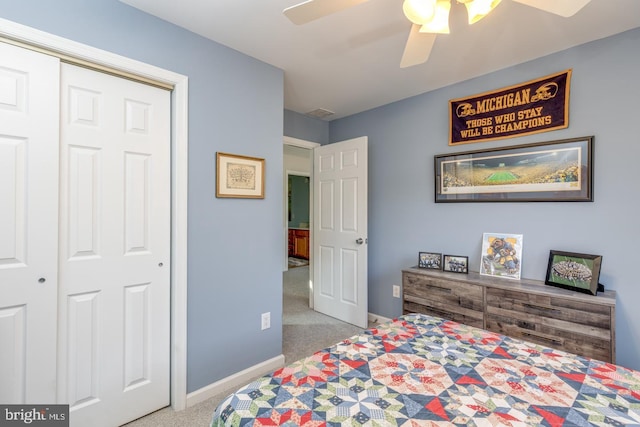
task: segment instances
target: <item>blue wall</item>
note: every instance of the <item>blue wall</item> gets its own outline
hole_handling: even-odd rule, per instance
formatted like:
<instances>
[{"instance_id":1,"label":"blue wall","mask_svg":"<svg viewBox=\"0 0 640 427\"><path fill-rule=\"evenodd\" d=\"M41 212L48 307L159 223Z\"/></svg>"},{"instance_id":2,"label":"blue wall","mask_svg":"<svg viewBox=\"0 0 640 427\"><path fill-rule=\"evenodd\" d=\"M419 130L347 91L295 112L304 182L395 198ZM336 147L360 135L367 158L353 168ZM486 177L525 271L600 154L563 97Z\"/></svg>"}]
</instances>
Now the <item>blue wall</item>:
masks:
<instances>
[{"instance_id":1,"label":"blue wall","mask_svg":"<svg viewBox=\"0 0 640 427\"><path fill-rule=\"evenodd\" d=\"M139 11L116 0L0 0L0 17L57 35L183 74L189 77L188 306L188 392L193 391L246 368L282 354L282 256L283 156L282 147L283 125L283 75L282 71ZM215 155L216 151L266 158L266 195L264 200L215 199ZM261 312L272 312L271 329L260 331Z\"/></svg>"},{"instance_id":2,"label":"blue wall","mask_svg":"<svg viewBox=\"0 0 640 427\"><path fill-rule=\"evenodd\" d=\"M328 143L329 139L329 122L317 118L311 117L289 110L284 110L284 135L294 138L322 144Z\"/></svg>"},{"instance_id":3,"label":"blue wall","mask_svg":"<svg viewBox=\"0 0 640 427\"><path fill-rule=\"evenodd\" d=\"M600 282L617 291L617 363L640 370L640 288L637 270L640 235L640 140L636 126L638 122L638 95L640 91L640 28L478 78L342 119L330 122L330 141L334 142L364 135L369 136L369 311L387 317L401 315L401 300L392 297L392 285L401 283L401 269L416 264L418 251L431 251L470 256L471 270L478 271L483 232L523 233L523 277L544 280L550 249L604 255ZM584 136L595 135L594 203L516 203L434 204L433 156L438 154ZM507 140L453 147L448 146L448 100L504 87L573 68L570 101L570 125L567 129Z\"/></svg>"}]
</instances>

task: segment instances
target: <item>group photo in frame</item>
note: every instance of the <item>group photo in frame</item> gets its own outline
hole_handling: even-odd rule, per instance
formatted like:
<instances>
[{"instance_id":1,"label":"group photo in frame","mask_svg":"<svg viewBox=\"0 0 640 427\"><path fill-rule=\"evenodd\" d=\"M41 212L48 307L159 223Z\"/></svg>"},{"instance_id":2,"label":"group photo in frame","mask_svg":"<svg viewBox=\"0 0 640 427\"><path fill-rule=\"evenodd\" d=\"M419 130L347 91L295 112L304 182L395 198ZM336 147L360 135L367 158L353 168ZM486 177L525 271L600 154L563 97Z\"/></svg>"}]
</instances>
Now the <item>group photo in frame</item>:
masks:
<instances>
[{"instance_id":1,"label":"group photo in frame","mask_svg":"<svg viewBox=\"0 0 640 427\"><path fill-rule=\"evenodd\" d=\"M442 263L443 267L443 271L457 273L461 273L468 274L469 270L469 264L467 256L450 255L444 255Z\"/></svg>"},{"instance_id":2,"label":"group photo in frame","mask_svg":"<svg viewBox=\"0 0 640 427\"><path fill-rule=\"evenodd\" d=\"M423 252L419 252L418 261L418 267L427 269L440 270L442 269L442 253Z\"/></svg>"},{"instance_id":3,"label":"group photo in frame","mask_svg":"<svg viewBox=\"0 0 640 427\"><path fill-rule=\"evenodd\" d=\"M501 277L519 280L521 275L521 268L523 236L519 234L491 233L483 233L481 261L479 274L484 275Z\"/></svg>"},{"instance_id":4,"label":"group photo in frame","mask_svg":"<svg viewBox=\"0 0 640 427\"><path fill-rule=\"evenodd\" d=\"M438 155L434 156L435 184L435 202L521 202L544 201L593 201L592 154L594 136L584 137L498 148Z\"/></svg>"},{"instance_id":5,"label":"group photo in frame","mask_svg":"<svg viewBox=\"0 0 640 427\"><path fill-rule=\"evenodd\" d=\"M549 259L547 271L545 278L545 284L584 293L596 295L598 290L600 271L603 256L551 250L549 255Z\"/></svg>"},{"instance_id":6,"label":"group photo in frame","mask_svg":"<svg viewBox=\"0 0 640 427\"><path fill-rule=\"evenodd\" d=\"M221 198L264 198L265 179L265 160L260 158L217 152L216 155L216 197Z\"/></svg>"}]
</instances>

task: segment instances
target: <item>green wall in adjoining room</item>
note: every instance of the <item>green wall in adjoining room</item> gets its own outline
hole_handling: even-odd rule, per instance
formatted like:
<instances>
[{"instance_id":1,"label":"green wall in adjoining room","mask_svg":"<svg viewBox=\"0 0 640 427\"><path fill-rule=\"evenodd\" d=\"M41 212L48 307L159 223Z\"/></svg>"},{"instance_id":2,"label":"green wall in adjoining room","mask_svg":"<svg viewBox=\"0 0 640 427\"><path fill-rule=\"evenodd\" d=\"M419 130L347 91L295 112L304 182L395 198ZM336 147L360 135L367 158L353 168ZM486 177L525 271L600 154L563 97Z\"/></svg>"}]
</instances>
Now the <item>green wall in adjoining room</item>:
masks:
<instances>
[{"instance_id":1,"label":"green wall in adjoining room","mask_svg":"<svg viewBox=\"0 0 640 427\"><path fill-rule=\"evenodd\" d=\"M294 175L289 175L290 203L289 202L290 212L288 227L293 228L309 228L309 220L310 188L309 177Z\"/></svg>"}]
</instances>

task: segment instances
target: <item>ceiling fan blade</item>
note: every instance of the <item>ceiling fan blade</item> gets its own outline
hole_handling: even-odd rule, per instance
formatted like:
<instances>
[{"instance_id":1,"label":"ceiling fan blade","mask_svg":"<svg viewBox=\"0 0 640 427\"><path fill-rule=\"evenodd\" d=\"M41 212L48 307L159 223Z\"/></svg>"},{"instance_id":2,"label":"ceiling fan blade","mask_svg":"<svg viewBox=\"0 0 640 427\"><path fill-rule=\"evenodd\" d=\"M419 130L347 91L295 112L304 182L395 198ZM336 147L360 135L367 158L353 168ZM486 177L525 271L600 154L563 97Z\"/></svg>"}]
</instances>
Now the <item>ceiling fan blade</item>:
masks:
<instances>
[{"instance_id":1,"label":"ceiling fan blade","mask_svg":"<svg viewBox=\"0 0 640 427\"><path fill-rule=\"evenodd\" d=\"M290 7L283 10L284 15L288 17L294 24L301 25L356 5L366 2L367 0L309 0Z\"/></svg>"},{"instance_id":2,"label":"ceiling fan blade","mask_svg":"<svg viewBox=\"0 0 640 427\"><path fill-rule=\"evenodd\" d=\"M420 31L421 25L413 24L408 38L400 64L401 69L424 63L428 60L437 35L433 33L421 33Z\"/></svg>"},{"instance_id":3,"label":"ceiling fan blade","mask_svg":"<svg viewBox=\"0 0 640 427\"><path fill-rule=\"evenodd\" d=\"M564 17L571 17L588 4L592 0L514 0L514 1L551 13Z\"/></svg>"}]
</instances>

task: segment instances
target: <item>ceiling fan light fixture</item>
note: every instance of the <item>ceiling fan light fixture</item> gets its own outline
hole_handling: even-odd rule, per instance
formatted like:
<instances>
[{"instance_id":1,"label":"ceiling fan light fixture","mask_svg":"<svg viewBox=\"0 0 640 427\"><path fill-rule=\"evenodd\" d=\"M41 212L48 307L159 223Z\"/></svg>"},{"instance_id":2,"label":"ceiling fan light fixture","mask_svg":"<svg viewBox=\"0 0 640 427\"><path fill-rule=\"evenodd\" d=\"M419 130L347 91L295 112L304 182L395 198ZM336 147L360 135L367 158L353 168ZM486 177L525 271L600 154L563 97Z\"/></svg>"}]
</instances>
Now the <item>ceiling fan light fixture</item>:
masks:
<instances>
[{"instance_id":1,"label":"ceiling fan light fixture","mask_svg":"<svg viewBox=\"0 0 640 427\"><path fill-rule=\"evenodd\" d=\"M435 8L435 12L432 20L422 25L420 32L436 33L441 34L450 34L449 23L449 14L451 7L450 0L437 0Z\"/></svg>"},{"instance_id":2,"label":"ceiling fan light fixture","mask_svg":"<svg viewBox=\"0 0 640 427\"><path fill-rule=\"evenodd\" d=\"M436 0L404 0L403 7L403 11L406 17L413 23L419 25L423 25L431 21L435 15L436 5Z\"/></svg>"},{"instance_id":3,"label":"ceiling fan light fixture","mask_svg":"<svg viewBox=\"0 0 640 427\"><path fill-rule=\"evenodd\" d=\"M501 0L473 0L469 1L463 1L467 9L468 17L468 21L470 25L477 22L486 16L496 7L497 7Z\"/></svg>"}]
</instances>

